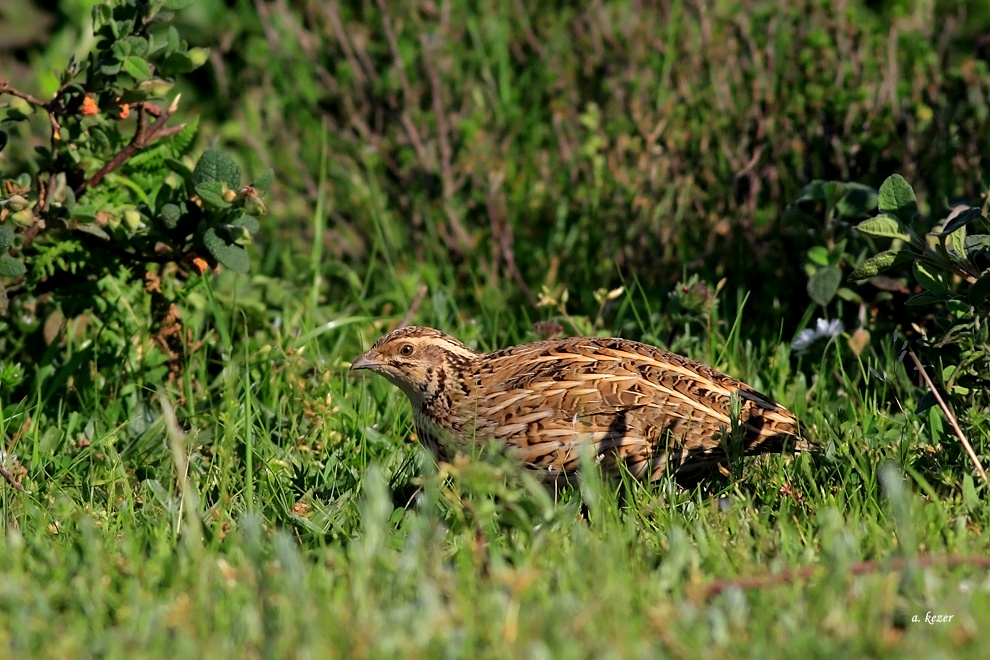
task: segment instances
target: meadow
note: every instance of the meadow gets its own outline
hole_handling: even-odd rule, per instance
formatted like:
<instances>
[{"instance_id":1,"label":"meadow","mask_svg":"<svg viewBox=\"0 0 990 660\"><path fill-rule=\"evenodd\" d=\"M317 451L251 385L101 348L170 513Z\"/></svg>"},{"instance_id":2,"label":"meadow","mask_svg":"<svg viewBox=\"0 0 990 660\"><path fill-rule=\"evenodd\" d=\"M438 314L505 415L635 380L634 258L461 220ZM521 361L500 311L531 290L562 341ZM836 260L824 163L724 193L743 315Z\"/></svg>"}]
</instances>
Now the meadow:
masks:
<instances>
[{"instance_id":1,"label":"meadow","mask_svg":"<svg viewBox=\"0 0 990 660\"><path fill-rule=\"evenodd\" d=\"M94 0L9 1L0 7L0 24L22 26L15 36L0 37L0 658L525 658L986 657L981 630L990 624L987 182L990 156L990 13L982 2L622 0L532 6L515 0L472 2L152 2L162 12L144 35L176 30L172 79L149 102L177 128L104 175L92 178L144 125L120 107L149 70L135 39L113 53L123 64L80 69L78 98L53 71L111 49L92 34L125 15L97 9ZM402 323L436 326L481 351L539 338L548 329L655 343L725 371L786 405L808 426L822 450L738 461L692 489L586 472L579 485L550 492L506 458L464 457L439 466L414 439L410 406L385 379L348 373L349 364L386 331ZM900 173L917 192L918 230L968 249L965 269L898 261L886 275L850 278L873 254L910 240L855 231L876 206L883 181ZM156 247L173 228L162 201L195 185L198 200L181 212L229 232L183 234L181 259ZM202 178L204 152L220 149L237 163L238 183ZM64 138L50 140L47 110L37 101L65 92ZM65 168L77 194L51 197L46 173ZM273 170L262 211L242 186ZM958 433L906 350L916 353L943 395ZM53 200L14 220L16 195ZM947 232L944 218L955 205L977 209ZM100 109L90 119L76 111L88 93ZM873 207L855 206L852 191L867 191Z\"/></svg>"}]
</instances>

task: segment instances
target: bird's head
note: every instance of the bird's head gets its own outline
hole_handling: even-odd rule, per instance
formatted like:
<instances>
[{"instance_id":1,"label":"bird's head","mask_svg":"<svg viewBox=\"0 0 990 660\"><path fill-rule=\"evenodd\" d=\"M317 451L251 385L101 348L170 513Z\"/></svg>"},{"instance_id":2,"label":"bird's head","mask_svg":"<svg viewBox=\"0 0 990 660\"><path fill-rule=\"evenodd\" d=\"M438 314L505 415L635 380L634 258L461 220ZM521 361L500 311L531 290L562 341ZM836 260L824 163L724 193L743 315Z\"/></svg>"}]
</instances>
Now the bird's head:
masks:
<instances>
[{"instance_id":1,"label":"bird's head","mask_svg":"<svg viewBox=\"0 0 990 660\"><path fill-rule=\"evenodd\" d=\"M415 405L433 398L447 387L459 387L451 380L461 373L468 362L480 355L452 337L435 329L423 327L404 327L391 332L379 338L367 352L352 362L350 371L366 369L382 375L406 394Z\"/></svg>"}]
</instances>

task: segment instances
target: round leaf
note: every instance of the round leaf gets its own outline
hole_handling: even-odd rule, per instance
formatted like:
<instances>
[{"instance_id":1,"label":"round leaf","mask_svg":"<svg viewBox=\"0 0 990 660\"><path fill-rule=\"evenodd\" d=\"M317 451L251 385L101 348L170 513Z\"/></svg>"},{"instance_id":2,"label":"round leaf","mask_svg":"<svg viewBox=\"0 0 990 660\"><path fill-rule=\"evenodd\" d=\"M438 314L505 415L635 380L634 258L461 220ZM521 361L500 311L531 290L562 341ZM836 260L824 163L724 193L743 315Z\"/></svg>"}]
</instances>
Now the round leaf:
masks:
<instances>
[{"instance_id":1,"label":"round leaf","mask_svg":"<svg viewBox=\"0 0 990 660\"><path fill-rule=\"evenodd\" d=\"M229 189L236 189L240 187L241 173L240 168L232 158L225 152L215 149L208 149L201 156L192 174L193 183L198 185L207 182L227 182Z\"/></svg>"},{"instance_id":2,"label":"round leaf","mask_svg":"<svg viewBox=\"0 0 990 660\"><path fill-rule=\"evenodd\" d=\"M204 244L215 259L224 266L235 272L246 273L249 269L250 263L248 254L243 247L232 242L228 242L216 229L211 227L204 234L203 240Z\"/></svg>"},{"instance_id":3,"label":"round leaf","mask_svg":"<svg viewBox=\"0 0 990 660\"><path fill-rule=\"evenodd\" d=\"M879 189L878 204L881 213L892 215L904 223L911 222L918 210L915 194L909 183L900 174L894 174L886 179Z\"/></svg>"},{"instance_id":4,"label":"round leaf","mask_svg":"<svg viewBox=\"0 0 990 660\"><path fill-rule=\"evenodd\" d=\"M0 277L5 278L17 278L24 274L26 270L23 263L8 254L0 255Z\"/></svg>"},{"instance_id":5,"label":"round leaf","mask_svg":"<svg viewBox=\"0 0 990 660\"><path fill-rule=\"evenodd\" d=\"M842 279L842 272L840 268L836 266L827 266L820 269L813 274L809 280L807 287L808 292L813 301L822 306L826 306L835 296Z\"/></svg>"}]
</instances>

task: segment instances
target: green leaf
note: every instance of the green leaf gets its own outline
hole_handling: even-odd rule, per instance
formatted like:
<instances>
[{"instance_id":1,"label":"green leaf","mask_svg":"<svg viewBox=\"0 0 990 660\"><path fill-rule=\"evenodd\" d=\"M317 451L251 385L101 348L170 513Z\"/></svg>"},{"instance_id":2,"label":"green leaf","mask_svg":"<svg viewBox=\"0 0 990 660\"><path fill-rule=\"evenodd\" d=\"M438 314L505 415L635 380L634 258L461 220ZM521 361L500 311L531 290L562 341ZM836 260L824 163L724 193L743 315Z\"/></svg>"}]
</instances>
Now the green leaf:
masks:
<instances>
[{"instance_id":1,"label":"green leaf","mask_svg":"<svg viewBox=\"0 0 990 660\"><path fill-rule=\"evenodd\" d=\"M970 510L975 510L982 505L982 499L979 497L975 488L975 483L971 474L964 474L962 477L962 491L963 501L966 507Z\"/></svg>"},{"instance_id":2,"label":"green leaf","mask_svg":"<svg viewBox=\"0 0 990 660\"><path fill-rule=\"evenodd\" d=\"M808 252L809 259L814 263L821 266L827 266L829 263L829 251L823 246L813 246Z\"/></svg>"},{"instance_id":3,"label":"green leaf","mask_svg":"<svg viewBox=\"0 0 990 660\"><path fill-rule=\"evenodd\" d=\"M835 206L841 217L852 218L862 217L872 214L877 206L878 193L875 189L858 183L847 183L845 193Z\"/></svg>"},{"instance_id":4,"label":"green leaf","mask_svg":"<svg viewBox=\"0 0 990 660\"><path fill-rule=\"evenodd\" d=\"M166 49L168 53L176 52L181 46L181 40L177 30L173 25L169 25L166 31Z\"/></svg>"},{"instance_id":5,"label":"green leaf","mask_svg":"<svg viewBox=\"0 0 990 660\"><path fill-rule=\"evenodd\" d=\"M193 4L194 0L166 0L163 5L163 9L174 11L178 11L187 8Z\"/></svg>"},{"instance_id":6,"label":"green leaf","mask_svg":"<svg viewBox=\"0 0 990 660\"><path fill-rule=\"evenodd\" d=\"M153 75L152 69L146 60L137 56L131 55L123 59L122 66L124 71L133 77L136 81L141 82L150 79Z\"/></svg>"},{"instance_id":7,"label":"green leaf","mask_svg":"<svg viewBox=\"0 0 990 660\"><path fill-rule=\"evenodd\" d=\"M990 234L973 234L965 237L964 242L964 247L967 258L971 260L975 258L978 254L990 246Z\"/></svg>"},{"instance_id":8,"label":"green leaf","mask_svg":"<svg viewBox=\"0 0 990 660\"><path fill-rule=\"evenodd\" d=\"M888 250L873 256L853 271L849 278L851 280L860 281L868 279L890 268L899 263L904 263L911 260L917 255L907 250Z\"/></svg>"},{"instance_id":9,"label":"green leaf","mask_svg":"<svg viewBox=\"0 0 990 660\"><path fill-rule=\"evenodd\" d=\"M246 247L252 243L252 233L245 227L232 224L229 224L223 227L223 228L231 241L235 244Z\"/></svg>"},{"instance_id":10,"label":"green leaf","mask_svg":"<svg viewBox=\"0 0 990 660\"><path fill-rule=\"evenodd\" d=\"M910 223L918 212L916 196L910 184L899 174L894 174L886 179L879 189L878 204L881 213L892 215L903 223Z\"/></svg>"},{"instance_id":11,"label":"green leaf","mask_svg":"<svg viewBox=\"0 0 990 660\"><path fill-rule=\"evenodd\" d=\"M252 236L257 233L260 227L258 220L255 217L244 215L230 223L233 226L246 228Z\"/></svg>"},{"instance_id":12,"label":"green leaf","mask_svg":"<svg viewBox=\"0 0 990 660\"><path fill-rule=\"evenodd\" d=\"M836 266L827 266L820 269L813 274L809 280L807 287L808 292L813 301L822 306L826 306L835 296L842 279L842 270Z\"/></svg>"},{"instance_id":13,"label":"green leaf","mask_svg":"<svg viewBox=\"0 0 990 660\"><path fill-rule=\"evenodd\" d=\"M981 305L990 295L990 269L988 269L969 288L967 295L968 300L972 305L977 306Z\"/></svg>"},{"instance_id":14,"label":"green leaf","mask_svg":"<svg viewBox=\"0 0 990 660\"><path fill-rule=\"evenodd\" d=\"M897 238L908 242L912 242L911 230L895 217L890 215L880 215L873 218L868 219L856 225L856 228L860 233L871 236L889 238Z\"/></svg>"},{"instance_id":15,"label":"green leaf","mask_svg":"<svg viewBox=\"0 0 990 660\"><path fill-rule=\"evenodd\" d=\"M944 302L945 298L940 296L937 296L928 291L924 291L908 299L905 303L908 306L918 306L942 302Z\"/></svg>"},{"instance_id":16,"label":"green leaf","mask_svg":"<svg viewBox=\"0 0 990 660\"><path fill-rule=\"evenodd\" d=\"M173 172L179 175L186 183L188 186L192 181L192 171L182 162L176 159L170 158L165 158L165 165Z\"/></svg>"},{"instance_id":17,"label":"green leaf","mask_svg":"<svg viewBox=\"0 0 990 660\"><path fill-rule=\"evenodd\" d=\"M826 202L826 197L824 188L827 182L823 180L813 180L804 187L800 196L795 202L795 204L808 201L815 202Z\"/></svg>"},{"instance_id":18,"label":"green leaf","mask_svg":"<svg viewBox=\"0 0 990 660\"><path fill-rule=\"evenodd\" d=\"M184 155L193 142L198 131L199 121L199 115L193 117L183 126L181 130L172 137L170 143L174 155L179 156Z\"/></svg>"},{"instance_id":19,"label":"green leaf","mask_svg":"<svg viewBox=\"0 0 990 660\"><path fill-rule=\"evenodd\" d=\"M116 31L116 35L119 39L121 35L128 35L133 32L134 24L134 18L127 18L129 19L115 21Z\"/></svg>"},{"instance_id":20,"label":"green leaf","mask_svg":"<svg viewBox=\"0 0 990 660\"><path fill-rule=\"evenodd\" d=\"M155 23L167 23L173 20L174 16L174 12L168 11L161 11L153 16L150 20Z\"/></svg>"},{"instance_id":21,"label":"green leaf","mask_svg":"<svg viewBox=\"0 0 990 660\"><path fill-rule=\"evenodd\" d=\"M781 224L785 226L796 225L805 225L814 218L808 213L803 210L795 203L787 207L782 213L780 218Z\"/></svg>"},{"instance_id":22,"label":"green leaf","mask_svg":"<svg viewBox=\"0 0 990 660\"><path fill-rule=\"evenodd\" d=\"M952 254L958 259L965 259L966 255L965 247L966 227L963 226L950 233L946 234L942 234L941 238L946 251Z\"/></svg>"},{"instance_id":23,"label":"green leaf","mask_svg":"<svg viewBox=\"0 0 990 660\"><path fill-rule=\"evenodd\" d=\"M91 146L97 150L108 150L111 148L112 144L105 130L98 126L94 126L89 132L90 142Z\"/></svg>"},{"instance_id":24,"label":"green leaf","mask_svg":"<svg viewBox=\"0 0 990 660\"><path fill-rule=\"evenodd\" d=\"M275 177L273 169L268 168L257 177L254 182L250 185L263 193L267 193L274 181Z\"/></svg>"},{"instance_id":25,"label":"green leaf","mask_svg":"<svg viewBox=\"0 0 990 660\"><path fill-rule=\"evenodd\" d=\"M921 414L937 404L937 400L931 390L930 390L924 394L919 401L915 409L915 414Z\"/></svg>"},{"instance_id":26,"label":"green leaf","mask_svg":"<svg viewBox=\"0 0 990 660\"><path fill-rule=\"evenodd\" d=\"M837 181L828 181L823 184L822 189L825 199L825 203L829 209L835 208L845 193L845 184Z\"/></svg>"},{"instance_id":27,"label":"green leaf","mask_svg":"<svg viewBox=\"0 0 990 660\"><path fill-rule=\"evenodd\" d=\"M66 212L71 215L77 201L74 191L70 187L66 187L65 192L65 198L62 204Z\"/></svg>"},{"instance_id":28,"label":"green leaf","mask_svg":"<svg viewBox=\"0 0 990 660\"><path fill-rule=\"evenodd\" d=\"M111 237L96 223L77 223L72 226L73 230L82 232L93 236L105 241L110 241Z\"/></svg>"},{"instance_id":29,"label":"green leaf","mask_svg":"<svg viewBox=\"0 0 990 660\"><path fill-rule=\"evenodd\" d=\"M162 76L168 78L188 73L196 68L192 59L185 53L180 51L176 51L169 54L161 63L159 67L159 71Z\"/></svg>"},{"instance_id":30,"label":"green leaf","mask_svg":"<svg viewBox=\"0 0 990 660\"><path fill-rule=\"evenodd\" d=\"M93 27L94 31L109 23L112 19L112 9L107 3L101 3L93 8L92 13Z\"/></svg>"},{"instance_id":31,"label":"green leaf","mask_svg":"<svg viewBox=\"0 0 990 660\"><path fill-rule=\"evenodd\" d=\"M216 209L227 209L231 204L223 199L223 195L225 188L224 184L219 181L209 181L195 185L195 190L204 203Z\"/></svg>"},{"instance_id":32,"label":"green leaf","mask_svg":"<svg viewBox=\"0 0 990 660\"><path fill-rule=\"evenodd\" d=\"M123 40L112 43L111 50L116 59L121 60L121 61L131 54L131 49L130 44Z\"/></svg>"},{"instance_id":33,"label":"green leaf","mask_svg":"<svg viewBox=\"0 0 990 660\"><path fill-rule=\"evenodd\" d=\"M8 254L0 255L0 277L5 278L18 278L26 272L24 264L19 260Z\"/></svg>"},{"instance_id":34,"label":"green leaf","mask_svg":"<svg viewBox=\"0 0 990 660\"><path fill-rule=\"evenodd\" d=\"M237 190L240 186L241 174L240 168L236 163L226 152L215 149L208 149L201 156L192 174L192 180L195 185L210 181L222 181L227 183L229 189Z\"/></svg>"},{"instance_id":35,"label":"green leaf","mask_svg":"<svg viewBox=\"0 0 990 660\"><path fill-rule=\"evenodd\" d=\"M160 218L167 229L174 230L178 226L181 215L181 210L179 206L170 203L164 205L161 209L160 214Z\"/></svg>"},{"instance_id":36,"label":"green leaf","mask_svg":"<svg viewBox=\"0 0 990 660\"><path fill-rule=\"evenodd\" d=\"M930 264L920 261L915 261L912 268L914 273L915 278L919 284L933 294L941 298L947 297L952 293L946 281L946 277L944 273L936 269Z\"/></svg>"},{"instance_id":37,"label":"green leaf","mask_svg":"<svg viewBox=\"0 0 990 660\"><path fill-rule=\"evenodd\" d=\"M250 265L249 257L245 248L232 242L221 236L216 228L211 227L204 232L203 243L217 262L235 272L244 273L248 272Z\"/></svg>"},{"instance_id":38,"label":"green leaf","mask_svg":"<svg viewBox=\"0 0 990 660\"><path fill-rule=\"evenodd\" d=\"M120 72L122 64L120 60L109 60L100 65L100 73L101 73L107 76L113 76Z\"/></svg>"},{"instance_id":39,"label":"green leaf","mask_svg":"<svg viewBox=\"0 0 990 660\"><path fill-rule=\"evenodd\" d=\"M982 216L981 209L972 207L962 211L947 221L941 232L943 234L951 234L960 228L966 225L972 220Z\"/></svg>"},{"instance_id":40,"label":"green leaf","mask_svg":"<svg viewBox=\"0 0 990 660\"><path fill-rule=\"evenodd\" d=\"M0 252L6 252L7 250L12 244L14 240L15 232L12 224L8 222L0 224Z\"/></svg>"},{"instance_id":41,"label":"green leaf","mask_svg":"<svg viewBox=\"0 0 990 660\"><path fill-rule=\"evenodd\" d=\"M130 48L130 54L139 57L145 57L149 50L149 43L147 39L138 35L132 35L123 40Z\"/></svg>"},{"instance_id":42,"label":"green leaf","mask_svg":"<svg viewBox=\"0 0 990 660\"><path fill-rule=\"evenodd\" d=\"M29 117L19 110L12 108L8 108L6 111L6 115L4 118L4 122L7 123L23 121L27 120Z\"/></svg>"},{"instance_id":43,"label":"green leaf","mask_svg":"<svg viewBox=\"0 0 990 660\"><path fill-rule=\"evenodd\" d=\"M840 287L837 291L837 296L842 299L858 305L863 303L863 298L855 291L846 287Z\"/></svg>"}]
</instances>

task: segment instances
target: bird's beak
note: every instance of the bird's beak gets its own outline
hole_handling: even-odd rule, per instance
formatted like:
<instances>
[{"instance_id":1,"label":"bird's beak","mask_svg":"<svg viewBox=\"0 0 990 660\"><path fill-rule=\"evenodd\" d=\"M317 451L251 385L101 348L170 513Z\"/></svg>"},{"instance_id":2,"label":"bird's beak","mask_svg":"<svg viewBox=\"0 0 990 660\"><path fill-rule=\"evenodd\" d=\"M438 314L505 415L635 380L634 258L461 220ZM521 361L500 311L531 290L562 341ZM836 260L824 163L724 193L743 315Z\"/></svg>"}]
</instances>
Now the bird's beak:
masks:
<instances>
[{"instance_id":1,"label":"bird's beak","mask_svg":"<svg viewBox=\"0 0 990 660\"><path fill-rule=\"evenodd\" d=\"M367 353L362 355L352 362L350 367L350 371L355 371L365 369L374 370L382 364L375 360L373 355Z\"/></svg>"}]
</instances>

